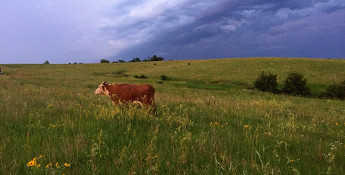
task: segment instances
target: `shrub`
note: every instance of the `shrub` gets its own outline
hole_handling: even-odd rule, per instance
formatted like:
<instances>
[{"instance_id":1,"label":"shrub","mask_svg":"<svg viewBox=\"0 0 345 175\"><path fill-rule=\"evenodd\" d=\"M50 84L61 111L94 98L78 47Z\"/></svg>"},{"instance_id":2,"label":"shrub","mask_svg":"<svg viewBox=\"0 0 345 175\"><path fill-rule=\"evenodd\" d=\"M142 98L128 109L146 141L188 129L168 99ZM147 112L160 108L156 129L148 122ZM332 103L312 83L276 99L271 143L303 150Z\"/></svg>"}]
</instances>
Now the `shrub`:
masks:
<instances>
[{"instance_id":1,"label":"shrub","mask_svg":"<svg viewBox=\"0 0 345 175\"><path fill-rule=\"evenodd\" d=\"M307 84L307 80L305 79L303 74L296 72L291 72L286 79L284 83L284 86L282 91L287 94L289 94L299 96L308 96L311 94L310 89L306 86Z\"/></svg>"},{"instance_id":2,"label":"shrub","mask_svg":"<svg viewBox=\"0 0 345 175\"><path fill-rule=\"evenodd\" d=\"M321 95L325 98L336 99L345 100L345 79L344 81L338 84L334 84L327 86L326 92L325 92Z\"/></svg>"},{"instance_id":3,"label":"shrub","mask_svg":"<svg viewBox=\"0 0 345 175\"><path fill-rule=\"evenodd\" d=\"M161 75L161 80L164 80L162 81L167 80L168 80L168 77L165 75Z\"/></svg>"},{"instance_id":4,"label":"shrub","mask_svg":"<svg viewBox=\"0 0 345 175\"><path fill-rule=\"evenodd\" d=\"M264 71L260 73L259 76L254 83L255 88L265 92L269 92L276 93L278 92L277 85L277 75L275 74L271 74L270 71L267 75Z\"/></svg>"},{"instance_id":5,"label":"shrub","mask_svg":"<svg viewBox=\"0 0 345 175\"><path fill-rule=\"evenodd\" d=\"M48 60L47 60L42 64L50 64Z\"/></svg>"},{"instance_id":6,"label":"shrub","mask_svg":"<svg viewBox=\"0 0 345 175\"><path fill-rule=\"evenodd\" d=\"M140 76L136 75L134 75L134 78L138 78L143 79L147 78L145 75L141 74Z\"/></svg>"}]
</instances>

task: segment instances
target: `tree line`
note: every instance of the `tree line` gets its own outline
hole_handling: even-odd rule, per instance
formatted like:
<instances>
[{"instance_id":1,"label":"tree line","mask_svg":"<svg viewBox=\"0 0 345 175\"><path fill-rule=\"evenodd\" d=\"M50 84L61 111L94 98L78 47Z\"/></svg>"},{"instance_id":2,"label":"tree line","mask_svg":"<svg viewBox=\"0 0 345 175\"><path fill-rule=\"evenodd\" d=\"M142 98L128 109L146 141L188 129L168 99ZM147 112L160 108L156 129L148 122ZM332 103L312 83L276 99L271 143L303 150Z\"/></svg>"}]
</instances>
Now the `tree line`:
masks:
<instances>
[{"instance_id":1,"label":"tree line","mask_svg":"<svg viewBox=\"0 0 345 175\"><path fill-rule=\"evenodd\" d=\"M164 59L163 57L159 57L155 55L151 56L153 57L148 57L147 59L143 59L143 60L137 57L136 57L129 61L127 62L140 62L155 61L163 61ZM101 58L100 63L110 63L110 61L106 59L102 59ZM114 61L111 63L124 63L127 61L120 59L118 61ZM47 60L42 64L49 64L51 63ZM79 64L76 62L73 63L74 64ZM67 64L73 64L71 62ZM82 63L78 63L80 64L82 64Z\"/></svg>"},{"instance_id":2,"label":"tree line","mask_svg":"<svg viewBox=\"0 0 345 175\"><path fill-rule=\"evenodd\" d=\"M130 62L141 62L156 61L163 61L164 59L163 57L159 57L155 55L151 56L153 57L149 57L146 59L141 60L140 58L136 57L129 61ZM105 59L101 59L100 62L101 63L110 63L110 61ZM124 63L125 61L120 59L118 61L114 61L111 63Z\"/></svg>"}]
</instances>

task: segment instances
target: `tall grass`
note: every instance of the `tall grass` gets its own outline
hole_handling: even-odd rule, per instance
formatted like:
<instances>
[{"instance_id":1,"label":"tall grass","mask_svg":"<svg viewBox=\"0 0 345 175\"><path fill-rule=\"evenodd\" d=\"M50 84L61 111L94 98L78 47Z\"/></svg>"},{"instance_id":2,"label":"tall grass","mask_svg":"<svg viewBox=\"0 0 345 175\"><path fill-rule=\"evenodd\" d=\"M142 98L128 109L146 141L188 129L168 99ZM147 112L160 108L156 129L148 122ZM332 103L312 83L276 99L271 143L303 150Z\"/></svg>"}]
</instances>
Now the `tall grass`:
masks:
<instances>
[{"instance_id":1,"label":"tall grass","mask_svg":"<svg viewBox=\"0 0 345 175\"><path fill-rule=\"evenodd\" d=\"M3 65L1 69L12 73L0 76L0 169L3 174L185 174L344 174L345 128L345 101L305 98L270 94L242 88L238 84L252 84L258 73L264 69L270 69L279 74L282 67L292 67L298 59L235 59L226 60L187 61L193 63L188 66L185 61L161 62L151 67L145 63L78 65ZM92 95L98 84L105 80L110 82L135 83L152 83L156 89L157 114L154 115L134 105L114 106L107 97ZM302 64L321 66L319 70L323 74L319 79L310 77L310 81L321 84L328 84L327 77L331 77L329 85L345 75L336 65L344 66L345 62L337 60L325 60L325 67L319 65L320 60L301 60ZM114 75L119 70L130 75L143 73L150 78L144 80ZM243 74L248 71L242 62L262 65L252 69L253 73ZM162 84L156 84L162 74L175 78ZM210 69L217 64L227 64L222 71ZM312 74L322 74L308 68L304 73L307 78ZM183 68L179 66L185 66L191 69L180 73L171 70ZM325 71L332 64L339 72ZM202 74L198 72L204 70L206 66L210 67L209 72ZM287 63L282 66L275 66L274 62ZM35 158L36 162L35 166L27 166ZM229 73L238 71L238 77ZM270 68L263 67L268 64L273 64Z\"/></svg>"}]
</instances>

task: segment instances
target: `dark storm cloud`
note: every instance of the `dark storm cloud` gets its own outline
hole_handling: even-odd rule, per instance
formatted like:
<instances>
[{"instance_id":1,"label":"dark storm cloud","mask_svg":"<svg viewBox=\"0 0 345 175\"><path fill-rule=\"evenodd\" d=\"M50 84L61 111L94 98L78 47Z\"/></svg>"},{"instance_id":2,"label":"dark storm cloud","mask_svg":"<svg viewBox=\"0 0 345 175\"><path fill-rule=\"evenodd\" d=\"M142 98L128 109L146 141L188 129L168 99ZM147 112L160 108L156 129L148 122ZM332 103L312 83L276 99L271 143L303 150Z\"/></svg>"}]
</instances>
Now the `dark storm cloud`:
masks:
<instances>
[{"instance_id":1,"label":"dark storm cloud","mask_svg":"<svg viewBox=\"0 0 345 175\"><path fill-rule=\"evenodd\" d=\"M197 59L213 58L259 56L303 57L324 57L344 58L345 54L344 42L345 30L344 20L345 18L345 3L341 1L322 1L310 3L295 1L266 1L252 2L242 3L226 3L229 8L219 7L218 11L211 14L202 16L191 23L175 30L162 35L151 42L147 42L141 45L137 48L136 54L144 55L150 53L157 53L172 59L184 59L188 58ZM131 50L123 52L125 56L130 57ZM137 51L142 49L143 52Z\"/></svg>"},{"instance_id":2,"label":"dark storm cloud","mask_svg":"<svg viewBox=\"0 0 345 175\"><path fill-rule=\"evenodd\" d=\"M48 58L54 59L50 62L96 62L101 57L113 59L130 59L134 57L144 58L156 54L167 59L200 59L215 58L269 56L290 57L320 57L345 58L345 0L315 0L311 1L289 0L164 0L142 0L138 1L118 0L107 0L96 2L53 0L43 2L35 0L26 3L16 0L11 1L5 0L0 5L0 34L0 63L9 62L8 59L14 62L32 62L39 63Z\"/></svg>"}]
</instances>

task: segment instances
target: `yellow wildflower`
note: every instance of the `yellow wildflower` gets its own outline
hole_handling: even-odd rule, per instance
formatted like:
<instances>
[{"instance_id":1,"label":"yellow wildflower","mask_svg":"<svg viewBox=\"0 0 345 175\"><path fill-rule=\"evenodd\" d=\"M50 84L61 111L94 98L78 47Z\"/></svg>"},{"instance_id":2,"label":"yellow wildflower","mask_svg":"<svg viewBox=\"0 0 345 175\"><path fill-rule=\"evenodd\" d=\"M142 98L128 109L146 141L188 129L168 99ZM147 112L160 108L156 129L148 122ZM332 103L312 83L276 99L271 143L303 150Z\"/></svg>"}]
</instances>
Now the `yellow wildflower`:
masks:
<instances>
[{"instance_id":1,"label":"yellow wildflower","mask_svg":"<svg viewBox=\"0 0 345 175\"><path fill-rule=\"evenodd\" d=\"M54 165L58 168L59 168L58 163L58 162Z\"/></svg>"},{"instance_id":2,"label":"yellow wildflower","mask_svg":"<svg viewBox=\"0 0 345 175\"><path fill-rule=\"evenodd\" d=\"M210 122L210 126L212 126L213 122Z\"/></svg>"},{"instance_id":3,"label":"yellow wildflower","mask_svg":"<svg viewBox=\"0 0 345 175\"><path fill-rule=\"evenodd\" d=\"M244 125L244 128L248 128L250 126L248 125Z\"/></svg>"},{"instance_id":4,"label":"yellow wildflower","mask_svg":"<svg viewBox=\"0 0 345 175\"><path fill-rule=\"evenodd\" d=\"M338 126L338 123L335 124Z\"/></svg>"},{"instance_id":5,"label":"yellow wildflower","mask_svg":"<svg viewBox=\"0 0 345 175\"><path fill-rule=\"evenodd\" d=\"M66 163L63 164L67 167L70 167L70 164Z\"/></svg>"},{"instance_id":6,"label":"yellow wildflower","mask_svg":"<svg viewBox=\"0 0 345 175\"><path fill-rule=\"evenodd\" d=\"M37 160L38 159L42 158L42 155L38 156L40 157L34 158L27 163L27 166L34 166L38 165L36 166L38 167L41 165L39 164L37 165Z\"/></svg>"},{"instance_id":7,"label":"yellow wildflower","mask_svg":"<svg viewBox=\"0 0 345 175\"><path fill-rule=\"evenodd\" d=\"M27 164L27 166L30 166L28 167L32 166L36 166L37 162L35 157L34 159L29 161Z\"/></svg>"},{"instance_id":8,"label":"yellow wildflower","mask_svg":"<svg viewBox=\"0 0 345 175\"><path fill-rule=\"evenodd\" d=\"M42 165L40 164L39 164L35 167L40 167Z\"/></svg>"},{"instance_id":9,"label":"yellow wildflower","mask_svg":"<svg viewBox=\"0 0 345 175\"><path fill-rule=\"evenodd\" d=\"M156 158L158 158L158 155L153 156Z\"/></svg>"},{"instance_id":10,"label":"yellow wildflower","mask_svg":"<svg viewBox=\"0 0 345 175\"><path fill-rule=\"evenodd\" d=\"M52 163L48 163L50 164L47 164L45 168L51 167L52 165Z\"/></svg>"},{"instance_id":11,"label":"yellow wildflower","mask_svg":"<svg viewBox=\"0 0 345 175\"><path fill-rule=\"evenodd\" d=\"M290 162L294 162L294 160L290 160Z\"/></svg>"}]
</instances>

